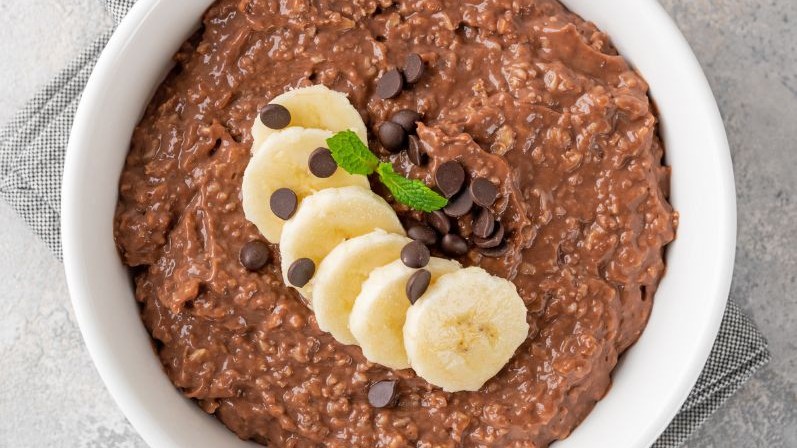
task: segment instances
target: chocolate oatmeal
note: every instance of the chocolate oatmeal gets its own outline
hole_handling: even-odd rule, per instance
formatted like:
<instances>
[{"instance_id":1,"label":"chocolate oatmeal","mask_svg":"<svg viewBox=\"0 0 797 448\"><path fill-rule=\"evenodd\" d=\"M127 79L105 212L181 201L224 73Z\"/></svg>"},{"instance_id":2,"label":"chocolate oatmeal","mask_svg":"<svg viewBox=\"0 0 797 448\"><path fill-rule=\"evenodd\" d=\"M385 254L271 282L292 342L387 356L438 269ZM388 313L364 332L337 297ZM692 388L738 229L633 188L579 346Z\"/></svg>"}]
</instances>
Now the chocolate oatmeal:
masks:
<instances>
[{"instance_id":1,"label":"chocolate oatmeal","mask_svg":"<svg viewBox=\"0 0 797 448\"><path fill-rule=\"evenodd\" d=\"M158 90L136 131L121 179L114 234L122 257L135 273L136 296L167 375L179 389L241 437L271 446L400 447L512 446L541 448L567 436L608 390L619 355L638 339L648 319L655 290L664 271L663 247L673 239L677 218L667 200L669 169L661 165L663 150L645 82L617 53L606 35L553 0L398 0L219 0L206 13L202 28L176 53L176 66ZM453 231L434 251L462 254L457 260L513 281L526 305L530 334L509 363L477 392L446 393L414 375L411 369L395 371L367 362L358 347L341 345L323 331L296 292L284 285L277 251L242 214L241 177L250 158L251 122L271 99L289 89L319 83L347 94L368 124L371 149L401 173L436 186L435 173L445 162L461 163L476 201L491 204L495 217L460 204L444 223L445 214L422 215L397 203L393 205L408 228L424 220ZM423 119L408 141L410 151L390 152L377 137L380 126L403 108L419 112ZM404 85L376 83L395 68L404 68ZM418 238L436 238L422 226ZM501 226L499 242L488 241Z\"/></svg>"}]
</instances>

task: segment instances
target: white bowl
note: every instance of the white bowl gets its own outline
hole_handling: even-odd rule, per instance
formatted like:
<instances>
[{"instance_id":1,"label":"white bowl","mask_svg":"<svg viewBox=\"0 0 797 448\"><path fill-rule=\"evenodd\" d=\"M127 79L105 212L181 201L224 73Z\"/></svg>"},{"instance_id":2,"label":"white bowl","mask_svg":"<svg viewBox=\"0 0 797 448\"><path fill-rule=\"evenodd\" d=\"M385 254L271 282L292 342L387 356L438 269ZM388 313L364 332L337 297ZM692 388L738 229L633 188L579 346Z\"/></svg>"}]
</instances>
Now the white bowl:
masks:
<instances>
[{"instance_id":1,"label":"white bowl","mask_svg":"<svg viewBox=\"0 0 797 448\"><path fill-rule=\"evenodd\" d=\"M613 387L582 424L556 448L598 447L639 448L650 446L674 416L699 375L716 336L730 286L735 246L735 195L732 168L724 129L712 92L688 44L655 0L563 0L566 5L607 32L621 52L646 77L660 114L667 161L672 167L672 202L681 215L677 238L667 251L668 270L657 293L650 321L641 338L625 355L614 373ZM121 263L114 244L112 228L119 178L132 132L152 94L170 66L172 55L195 28L210 0L139 0L119 27L101 57L89 81L76 116L67 154L62 197L62 232L66 273L76 315L90 354L111 394L140 435L153 447L250 447L180 394L165 376L140 319L127 269Z\"/></svg>"}]
</instances>

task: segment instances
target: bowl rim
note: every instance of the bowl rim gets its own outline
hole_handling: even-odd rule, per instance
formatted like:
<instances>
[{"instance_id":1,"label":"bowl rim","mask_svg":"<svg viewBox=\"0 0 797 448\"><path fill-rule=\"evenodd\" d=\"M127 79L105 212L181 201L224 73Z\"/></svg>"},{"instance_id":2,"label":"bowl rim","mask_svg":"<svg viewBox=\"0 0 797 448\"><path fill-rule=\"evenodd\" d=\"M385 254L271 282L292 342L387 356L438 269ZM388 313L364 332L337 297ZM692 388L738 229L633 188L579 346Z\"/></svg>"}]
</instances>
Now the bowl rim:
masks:
<instances>
[{"instance_id":1,"label":"bowl rim","mask_svg":"<svg viewBox=\"0 0 797 448\"><path fill-rule=\"evenodd\" d=\"M95 205L82 192L85 180L86 165L91 163L89 154L91 130L107 99L106 95L113 72L123 62L120 54L134 39L142 26L165 0L139 0L121 22L102 53L86 86L75 117L66 155L62 192L62 236L66 277L75 314L89 353L106 386L122 411L146 441L152 446L179 446L177 439L150 416L151 410L142 408L142 402L134 397L135 393L127 389L131 383L141 378L131 378L111 353L119 346L106 337L105 331L98 323L104 316L91 301L97 298L90 286L92 273L88 271L90 251L82 247L92 236L81 229L84 219L80 212ZM688 395L702 370L717 334L729 292L734 262L736 231L736 200L733 172L725 129L714 96L703 72L688 43L659 3L654 0L615 0L617 4L632 1L653 21L665 38L671 40L674 56L683 64L682 68L696 92L695 105L706 125L706 139L711 142L709 149L715 153L717 163L715 179L722 194L715 197L720 227L717 231L718 264L714 270L711 288L713 292L708 299L705 322L694 336L694 345L667 398L650 421L640 426L631 446L649 446L667 426ZM578 0L561 0L569 7ZM586 15L587 20L595 21L603 29L601 22ZM570 438L556 445L569 446ZM578 436L579 426L571 437Z\"/></svg>"}]
</instances>

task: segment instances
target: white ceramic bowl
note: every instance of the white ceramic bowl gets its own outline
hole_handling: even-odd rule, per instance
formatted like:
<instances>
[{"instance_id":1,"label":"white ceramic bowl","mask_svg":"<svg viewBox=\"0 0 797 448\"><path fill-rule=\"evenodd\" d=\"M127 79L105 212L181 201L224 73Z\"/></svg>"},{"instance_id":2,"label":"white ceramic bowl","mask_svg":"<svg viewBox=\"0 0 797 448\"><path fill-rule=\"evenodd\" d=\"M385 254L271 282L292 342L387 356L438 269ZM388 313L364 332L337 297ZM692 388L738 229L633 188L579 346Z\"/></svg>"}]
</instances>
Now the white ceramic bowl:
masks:
<instances>
[{"instance_id":1,"label":"white ceramic bowl","mask_svg":"<svg viewBox=\"0 0 797 448\"><path fill-rule=\"evenodd\" d=\"M672 167L672 202L681 215L677 239L667 250L668 270L657 293L650 321L640 340L625 355L614 374L614 384L606 396L569 438L557 444L557 448L597 447L640 448L649 446L674 416L699 375L716 335L730 286L735 246L735 195L732 168L724 129L710 88L686 41L655 0L563 0L566 5L607 32L621 52L647 79L660 114L667 161ZM66 273L75 311L88 349L106 386L132 424L152 447L225 447L249 446L177 392L164 374L139 317L130 278L117 253L112 234L118 182L132 132L152 94L170 66L172 54L197 26L210 0L139 0L118 28L94 70L77 113L67 155L63 187L62 228Z\"/></svg>"}]
</instances>

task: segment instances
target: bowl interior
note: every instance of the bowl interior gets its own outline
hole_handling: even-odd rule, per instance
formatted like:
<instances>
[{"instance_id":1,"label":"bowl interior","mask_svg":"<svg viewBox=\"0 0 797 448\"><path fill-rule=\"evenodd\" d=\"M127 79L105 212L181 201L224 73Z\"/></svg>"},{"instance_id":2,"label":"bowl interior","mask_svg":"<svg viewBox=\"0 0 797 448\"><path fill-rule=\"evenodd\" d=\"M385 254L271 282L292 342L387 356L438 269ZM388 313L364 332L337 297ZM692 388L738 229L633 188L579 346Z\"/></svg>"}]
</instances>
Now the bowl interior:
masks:
<instances>
[{"instance_id":1,"label":"bowl interior","mask_svg":"<svg viewBox=\"0 0 797 448\"><path fill-rule=\"evenodd\" d=\"M601 27L649 83L660 114L667 161L673 168L671 200L681 216L677 239L667 250L668 271L660 286L648 326L639 341L625 355L614 374L614 383L609 393L569 438L557 444L559 448L609 447L649 447L678 410L698 376L716 335L730 286L735 240L735 199L732 170L723 126L710 88L686 42L655 0L615 0L607 3L588 0L562 0L569 8ZM154 90L168 69L174 52L198 25L199 19L211 0L139 0L122 23L97 64L78 110L67 154L62 197L62 229L66 271L74 308L89 351L106 385L124 413L151 446L249 446L185 398L173 386L163 372L140 319L126 268L121 264L113 241L112 226L119 179L132 132Z\"/></svg>"}]
</instances>

